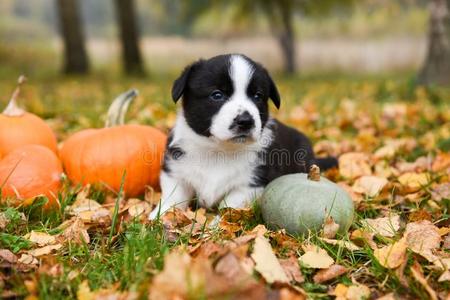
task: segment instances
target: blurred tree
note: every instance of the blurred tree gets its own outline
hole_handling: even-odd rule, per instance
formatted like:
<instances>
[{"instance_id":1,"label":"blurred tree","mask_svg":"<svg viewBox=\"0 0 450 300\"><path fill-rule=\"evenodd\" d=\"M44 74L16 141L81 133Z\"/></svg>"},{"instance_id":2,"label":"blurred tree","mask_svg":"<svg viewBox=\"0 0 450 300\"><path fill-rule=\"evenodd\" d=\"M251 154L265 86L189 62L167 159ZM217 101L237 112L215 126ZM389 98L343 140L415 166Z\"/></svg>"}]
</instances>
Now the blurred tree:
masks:
<instances>
[{"instance_id":1,"label":"blurred tree","mask_svg":"<svg viewBox=\"0 0 450 300\"><path fill-rule=\"evenodd\" d=\"M217 0L212 3L223 7L226 6L234 5L235 18L238 20L245 20L250 21L257 20L257 15L261 14L267 19L271 31L278 41L284 62L284 72L290 74L295 73L297 68L296 39L296 35L294 27L294 17L302 15L317 15L322 16L332 11L346 9L354 3L354 0L230 0ZM197 2L200 0L190 0Z\"/></svg>"},{"instance_id":2,"label":"blurred tree","mask_svg":"<svg viewBox=\"0 0 450 300\"><path fill-rule=\"evenodd\" d=\"M134 8L134 0L115 0L117 17L118 17L118 23L120 31L120 35L122 48L122 55L125 72L129 74L140 75L144 74L144 71L141 54L139 46L139 37L137 25L137 21Z\"/></svg>"},{"instance_id":3,"label":"blurred tree","mask_svg":"<svg viewBox=\"0 0 450 300\"><path fill-rule=\"evenodd\" d=\"M87 73L89 69L89 65L85 46L84 35L81 24L80 19L77 0L57 0L59 19L64 46L64 73L75 74L75 73L82 74Z\"/></svg>"},{"instance_id":4,"label":"blurred tree","mask_svg":"<svg viewBox=\"0 0 450 300\"><path fill-rule=\"evenodd\" d=\"M430 14L428 40L428 45L427 54L424 65L419 75L418 80L420 84L433 84L450 85L450 15L449 11L450 7L450 0L433 0L430 4Z\"/></svg>"}]
</instances>

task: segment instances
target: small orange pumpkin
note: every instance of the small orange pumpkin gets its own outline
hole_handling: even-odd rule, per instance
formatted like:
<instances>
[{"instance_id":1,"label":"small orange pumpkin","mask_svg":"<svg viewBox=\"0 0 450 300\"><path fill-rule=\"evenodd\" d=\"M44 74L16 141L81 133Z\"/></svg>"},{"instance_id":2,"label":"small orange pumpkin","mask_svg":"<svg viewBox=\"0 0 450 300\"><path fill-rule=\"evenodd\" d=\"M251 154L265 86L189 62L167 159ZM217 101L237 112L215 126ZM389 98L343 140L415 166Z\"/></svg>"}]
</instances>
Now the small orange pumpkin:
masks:
<instances>
[{"instance_id":1,"label":"small orange pumpkin","mask_svg":"<svg viewBox=\"0 0 450 300\"><path fill-rule=\"evenodd\" d=\"M38 144L47 147L54 152L57 153L57 141L54 133L50 127L42 119L35 115L27 112L17 106L16 100L20 91L20 85L24 83L25 79L22 75L19 79L18 86L14 92L8 105L4 111L0 115L0 159L13 150L21 146L31 144Z\"/></svg>"},{"instance_id":2,"label":"small orange pumpkin","mask_svg":"<svg viewBox=\"0 0 450 300\"><path fill-rule=\"evenodd\" d=\"M62 165L58 158L52 151L45 147L40 145L25 145L12 151L3 158L0 162L0 181L1 195L3 200L12 198L16 204L27 204L36 197L41 196L46 196L49 200L46 207L54 206L57 202L57 198L58 192L61 186L61 176L63 172Z\"/></svg>"},{"instance_id":3,"label":"small orange pumpkin","mask_svg":"<svg viewBox=\"0 0 450 300\"><path fill-rule=\"evenodd\" d=\"M167 137L159 130L150 126L138 125L124 125L125 114L130 103L138 93L134 89L118 96L113 102L110 107L105 128L99 129L86 129L74 134L63 143L60 153L64 168L68 177L73 183L85 185L98 183L103 184L117 192L120 190L123 174L125 174L124 191L130 198L144 193L146 185L159 190L159 174Z\"/></svg>"}]
</instances>

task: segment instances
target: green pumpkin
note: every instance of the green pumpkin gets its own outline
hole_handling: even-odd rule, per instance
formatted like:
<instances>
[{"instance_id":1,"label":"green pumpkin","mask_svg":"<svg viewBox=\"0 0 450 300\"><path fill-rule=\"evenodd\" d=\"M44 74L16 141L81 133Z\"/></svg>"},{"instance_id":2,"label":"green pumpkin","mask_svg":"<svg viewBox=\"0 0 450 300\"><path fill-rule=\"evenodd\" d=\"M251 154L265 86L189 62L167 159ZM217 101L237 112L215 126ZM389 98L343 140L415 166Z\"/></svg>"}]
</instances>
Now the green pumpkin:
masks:
<instances>
[{"instance_id":1,"label":"green pumpkin","mask_svg":"<svg viewBox=\"0 0 450 300\"><path fill-rule=\"evenodd\" d=\"M324 177L321 177L317 174L314 178L307 174L292 174L283 176L276 179L267 185L260 200L260 204L263 218L270 229L278 229L285 228L288 233L295 234L306 234L310 231L315 232L319 231L323 226L325 219L330 215L336 223L340 225L339 230L341 234L347 232L352 223L354 211L353 202L347 192L337 185Z\"/></svg>"}]
</instances>

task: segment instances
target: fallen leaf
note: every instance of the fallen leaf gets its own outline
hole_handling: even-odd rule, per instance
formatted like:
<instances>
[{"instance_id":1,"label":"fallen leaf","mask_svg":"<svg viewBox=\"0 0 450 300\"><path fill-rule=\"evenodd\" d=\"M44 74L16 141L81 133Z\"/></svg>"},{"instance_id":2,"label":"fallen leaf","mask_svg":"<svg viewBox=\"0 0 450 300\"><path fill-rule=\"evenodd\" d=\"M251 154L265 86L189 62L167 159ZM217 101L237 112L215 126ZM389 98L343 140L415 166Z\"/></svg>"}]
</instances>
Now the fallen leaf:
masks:
<instances>
[{"instance_id":1,"label":"fallen leaf","mask_svg":"<svg viewBox=\"0 0 450 300\"><path fill-rule=\"evenodd\" d=\"M66 228L64 230L62 234L66 241L69 241L78 244L82 244L86 243L87 245L90 241L90 238L86 228L85 227L84 223L81 218L76 217L76 218L70 221L70 225Z\"/></svg>"},{"instance_id":2,"label":"fallen leaf","mask_svg":"<svg viewBox=\"0 0 450 300\"><path fill-rule=\"evenodd\" d=\"M337 245L350 251L355 251L360 250L360 247L359 247L350 241L342 240L329 239L325 238L322 238L320 239L326 243L333 245Z\"/></svg>"},{"instance_id":3,"label":"fallen leaf","mask_svg":"<svg viewBox=\"0 0 450 300\"><path fill-rule=\"evenodd\" d=\"M366 195L370 197L374 197L378 195L388 183L388 181L386 178L375 176L362 176L356 180L352 188L353 188L354 192Z\"/></svg>"},{"instance_id":4,"label":"fallen leaf","mask_svg":"<svg viewBox=\"0 0 450 300\"><path fill-rule=\"evenodd\" d=\"M339 170L341 175L349 179L354 179L366 175L371 175L371 169L369 163L369 158L366 153L358 152L349 152L342 154L339 158Z\"/></svg>"},{"instance_id":5,"label":"fallen leaf","mask_svg":"<svg viewBox=\"0 0 450 300\"><path fill-rule=\"evenodd\" d=\"M344 274L348 271L348 269L338 264L334 264L327 269L324 269L320 270L314 275L313 279L314 283L322 283L331 280Z\"/></svg>"},{"instance_id":6,"label":"fallen leaf","mask_svg":"<svg viewBox=\"0 0 450 300\"><path fill-rule=\"evenodd\" d=\"M441 201L444 199L450 199L450 183L444 183L436 186L431 190L431 196L433 200L437 201Z\"/></svg>"},{"instance_id":7,"label":"fallen leaf","mask_svg":"<svg viewBox=\"0 0 450 300\"><path fill-rule=\"evenodd\" d=\"M399 182L403 187L407 193L417 192L418 191L429 183L430 178L428 174L429 173L423 173L407 172L398 177L397 179Z\"/></svg>"},{"instance_id":8,"label":"fallen leaf","mask_svg":"<svg viewBox=\"0 0 450 300\"><path fill-rule=\"evenodd\" d=\"M428 261L433 262L437 260L437 258L432 251L439 248L440 246L441 239L438 228L429 221L428 220L419 221L407 224L406 229L404 235L406 238L407 245L409 249L427 259Z\"/></svg>"},{"instance_id":9,"label":"fallen leaf","mask_svg":"<svg viewBox=\"0 0 450 300\"><path fill-rule=\"evenodd\" d=\"M334 222L332 216L328 216L325 220L323 228L323 237L326 238L330 238L330 239L335 237L339 229L340 225Z\"/></svg>"},{"instance_id":10,"label":"fallen leaf","mask_svg":"<svg viewBox=\"0 0 450 300\"><path fill-rule=\"evenodd\" d=\"M334 291L334 295L336 296L335 300L361 300L370 299L370 295L371 295L370 289L366 286L362 284L356 284L349 286L348 287L341 283L339 283L336 287Z\"/></svg>"},{"instance_id":11,"label":"fallen leaf","mask_svg":"<svg viewBox=\"0 0 450 300\"><path fill-rule=\"evenodd\" d=\"M450 281L450 272L449 270L445 270L440 276L438 279L438 282Z\"/></svg>"},{"instance_id":12,"label":"fallen leaf","mask_svg":"<svg viewBox=\"0 0 450 300\"><path fill-rule=\"evenodd\" d=\"M56 243L56 238L48 233L42 232L31 231L30 233L24 236L24 238L25 238L36 244L41 247L47 245Z\"/></svg>"},{"instance_id":13,"label":"fallen leaf","mask_svg":"<svg viewBox=\"0 0 450 300\"><path fill-rule=\"evenodd\" d=\"M376 299L377 300L397 300L397 299L394 294L395 293L389 293Z\"/></svg>"},{"instance_id":14,"label":"fallen leaf","mask_svg":"<svg viewBox=\"0 0 450 300\"><path fill-rule=\"evenodd\" d=\"M388 245L374 251L374 256L383 267L391 269L397 268L401 265L406 261L406 254L407 246L405 238L403 238L396 243Z\"/></svg>"},{"instance_id":15,"label":"fallen leaf","mask_svg":"<svg viewBox=\"0 0 450 300\"><path fill-rule=\"evenodd\" d=\"M319 247L311 245L312 246L307 247L307 249L303 255L299 258L300 263L306 267L310 268L325 269L329 268L332 264L333 266L334 261L328 254L325 250Z\"/></svg>"},{"instance_id":16,"label":"fallen leaf","mask_svg":"<svg viewBox=\"0 0 450 300\"><path fill-rule=\"evenodd\" d=\"M27 265L36 265L38 264L38 260L36 258L29 254L25 254L25 253L21 255L21 256L18 260L18 262Z\"/></svg>"},{"instance_id":17,"label":"fallen leaf","mask_svg":"<svg viewBox=\"0 0 450 300\"><path fill-rule=\"evenodd\" d=\"M260 236L255 238L255 242L251 256L255 263L255 268L269 284L275 283L289 283L289 281L273 251L269 242L266 238Z\"/></svg>"},{"instance_id":18,"label":"fallen leaf","mask_svg":"<svg viewBox=\"0 0 450 300\"><path fill-rule=\"evenodd\" d=\"M373 239L375 234L372 232L367 231L367 229L362 228L354 230L351 234L350 237L351 240L356 242L361 241L367 243L371 249L377 249L377 246Z\"/></svg>"},{"instance_id":19,"label":"fallen leaf","mask_svg":"<svg viewBox=\"0 0 450 300\"><path fill-rule=\"evenodd\" d=\"M442 170L446 169L450 167L450 153L446 152L440 152L436 157L433 162L432 167L432 171L434 172L438 172Z\"/></svg>"},{"instance_id":20,"label":"fallen leaf","mask_svg":"<svg viewBox=\"0 0 450 300\"><path fill-rule=\"evenodd\" d=\"M52 245L49 245L39 248L28 251L28 253L35 257L37 257L50 254L53 250L54 251L58 250L62 248L62 245L60 244L56 244Z\"/></svg>"},{"instance_id":21,"label":"fallen leaf","mask_svg":"<svg viewBox=\"0 0 450 300\"><path fill-rule=\"evenodd\" d=\"M14 253L7 249L0 249L0 262L5 261L12 264L17 262L17 257Z\"/></svg>"},{"instance_id":22,"label":"fallen leaf","mask_svg":"<svg viewBox=\"0 0 450 300\"><path fill-rule=\"evenodd\" d=\"M394 214L387 217L383 217L374 219L363 219L363 223L368 230L376 234L386 237L394 237L396 233L400 227L400 216L395 214Z\"/></svg>"},{"instance_id":23,"label":"fallen leaf","mask_svg":"<svg viewBox=\"0 0 450 300\"><path fill-rule=\"evenodd\" d=\"M437 300L438 298L436 293L431 287L424 276L421 266L416 262L414 262L410 269L413 277L416 281L420 283L427 292L432 300Z\"/></svg>"},{"instance_id":24,"label":"fallen leaf","mask_svg":"<svg viewBox=\"0 0 450 300\"><path fill-rule=\"evenodd\" d=\"M280 259L279 261L285 273L289 279L290 283L291 282L301 283L304 282L304 278L302 274L298 263L298 259L296 257L292 256L286 259Z\"/></svg>"}]
</instances>

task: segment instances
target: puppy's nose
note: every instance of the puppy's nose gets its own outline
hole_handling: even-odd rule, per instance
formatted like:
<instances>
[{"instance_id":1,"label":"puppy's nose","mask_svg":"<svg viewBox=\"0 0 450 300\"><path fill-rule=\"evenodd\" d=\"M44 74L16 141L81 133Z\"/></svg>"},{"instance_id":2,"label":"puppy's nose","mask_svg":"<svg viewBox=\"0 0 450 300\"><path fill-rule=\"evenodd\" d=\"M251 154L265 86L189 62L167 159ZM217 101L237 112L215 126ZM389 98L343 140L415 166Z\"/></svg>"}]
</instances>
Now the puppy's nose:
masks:
<instances>
[{"instance_id":1,"label":"puppy's nose","mask_svg":"<svg viewBox=\"0 0 450 300\"><path fill-rule=\"evenodd\" d=\"M255 123L253 118L248 111L246 111L235 117L234 121L233 119L233 125L231 126L241 131L247 131L254 127L254 123Z\"/></svg>"}]
</instances>

